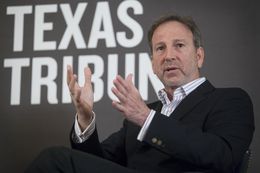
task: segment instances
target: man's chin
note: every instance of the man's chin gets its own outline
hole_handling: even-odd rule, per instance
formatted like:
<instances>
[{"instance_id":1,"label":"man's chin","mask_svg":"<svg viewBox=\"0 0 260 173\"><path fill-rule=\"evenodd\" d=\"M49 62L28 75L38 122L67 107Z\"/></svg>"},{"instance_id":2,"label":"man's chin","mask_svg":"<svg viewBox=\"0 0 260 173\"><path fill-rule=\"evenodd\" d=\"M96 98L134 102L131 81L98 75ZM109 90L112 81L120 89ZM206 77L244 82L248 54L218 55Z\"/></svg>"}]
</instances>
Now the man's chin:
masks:
<instances>
[{"instance_id":1,"label":"man's chin","mask_svg":"<svg viewBox=\"0 0 260 173\"><path fill-rule=\"evenodd\" d=\"M165 86L172 87L170 88L174 87L172 88L177 88L183 85L183 82L180 80L169 80L165 82Z\"/></svg>"}]
</instances>

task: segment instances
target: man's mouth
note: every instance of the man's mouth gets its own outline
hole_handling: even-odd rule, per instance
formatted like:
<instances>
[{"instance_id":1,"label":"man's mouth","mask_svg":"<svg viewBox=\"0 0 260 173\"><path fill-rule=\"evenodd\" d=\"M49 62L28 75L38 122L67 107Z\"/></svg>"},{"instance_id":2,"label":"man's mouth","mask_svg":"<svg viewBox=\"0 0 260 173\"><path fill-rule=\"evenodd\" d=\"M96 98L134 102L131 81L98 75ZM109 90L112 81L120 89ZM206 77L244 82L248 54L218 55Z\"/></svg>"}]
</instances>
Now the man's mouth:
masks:
<instances>
[{"instance_id":1,"label":"man's mouth","mask_svg":"<svg viewBox=\"0 0 260 173\"><path fill-rule=\"evenodd\" d=\"M179 69L176 67L168 67L164 69L166 70L164 71L168 72L173 71Z\"/></svg>"}]
</instances>

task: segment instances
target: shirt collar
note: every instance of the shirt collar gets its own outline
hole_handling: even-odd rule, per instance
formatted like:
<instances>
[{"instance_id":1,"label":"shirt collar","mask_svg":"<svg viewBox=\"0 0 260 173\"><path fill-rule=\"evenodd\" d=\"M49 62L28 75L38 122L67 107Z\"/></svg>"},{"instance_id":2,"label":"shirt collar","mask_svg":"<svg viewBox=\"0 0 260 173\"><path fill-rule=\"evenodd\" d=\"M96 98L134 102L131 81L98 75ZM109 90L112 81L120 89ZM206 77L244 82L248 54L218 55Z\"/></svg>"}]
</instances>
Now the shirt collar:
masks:
<instances>
[{"instance_id":1,"label":"shirt collar","mask_svg":"<svg viewBox=\"0 0 260 173\"><path fill-rule=\"evenodd\" d=\"M181 97L183 98L187 96L189 94L205 81L206 81L206 79L205 77L201 77L199 78L194 80L177 88L174 92L173 95L174 97L173 100L177 97ZM166 92L165 89L162 89L158 91L158 97L160 101L161 101L163 105L171 103L171 102L168 97Z\"/></svg>"}]
</instances>

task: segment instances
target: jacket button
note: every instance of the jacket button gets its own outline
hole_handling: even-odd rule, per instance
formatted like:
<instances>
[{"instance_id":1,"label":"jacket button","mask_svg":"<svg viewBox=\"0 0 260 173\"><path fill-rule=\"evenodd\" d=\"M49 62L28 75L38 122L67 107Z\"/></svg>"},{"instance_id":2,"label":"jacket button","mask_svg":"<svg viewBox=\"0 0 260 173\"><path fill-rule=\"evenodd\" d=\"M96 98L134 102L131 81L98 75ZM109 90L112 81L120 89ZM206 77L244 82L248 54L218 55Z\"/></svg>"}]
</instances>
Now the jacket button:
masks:
<instances>
[{"instance_id":1,"label":"jacket button","mask_svg":"<svg viewBox=\"0 0 260 173\"><path fill-rule=\"evenodd\" d=\"M161 146L162 145L162 141L160 140L158 140L157 143L157 145Z\"/></svg>"},{"instance_id":2,"label":"jacket button","mask_svg":"<svg viewBox=\"0 0 260 173\"><path fill-rule=\"evenodd\" d=\"M158 139L154 137L153 139L152 137L152 143L156 144L158 140Z\"/></svg>"}]
</instances>

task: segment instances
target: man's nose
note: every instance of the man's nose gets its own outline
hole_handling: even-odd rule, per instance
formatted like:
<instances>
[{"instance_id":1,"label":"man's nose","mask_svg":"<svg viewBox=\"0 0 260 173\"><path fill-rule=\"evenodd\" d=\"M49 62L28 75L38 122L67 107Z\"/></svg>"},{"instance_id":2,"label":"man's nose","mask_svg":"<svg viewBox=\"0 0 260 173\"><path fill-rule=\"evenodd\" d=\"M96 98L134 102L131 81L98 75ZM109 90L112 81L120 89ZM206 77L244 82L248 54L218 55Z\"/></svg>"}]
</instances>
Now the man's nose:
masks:
<instances>
[{"instance_id":1,"label":"man's nose","mask_svg":"<svg viewBox=\"0 0 260 173\"><path fill-rule=\"evenodd\" d=\"M176 59L176 54L174 49L172 48L167 48L165 56L165 61L172 61L172 60Z\"/></svg>"}]
</instances>

